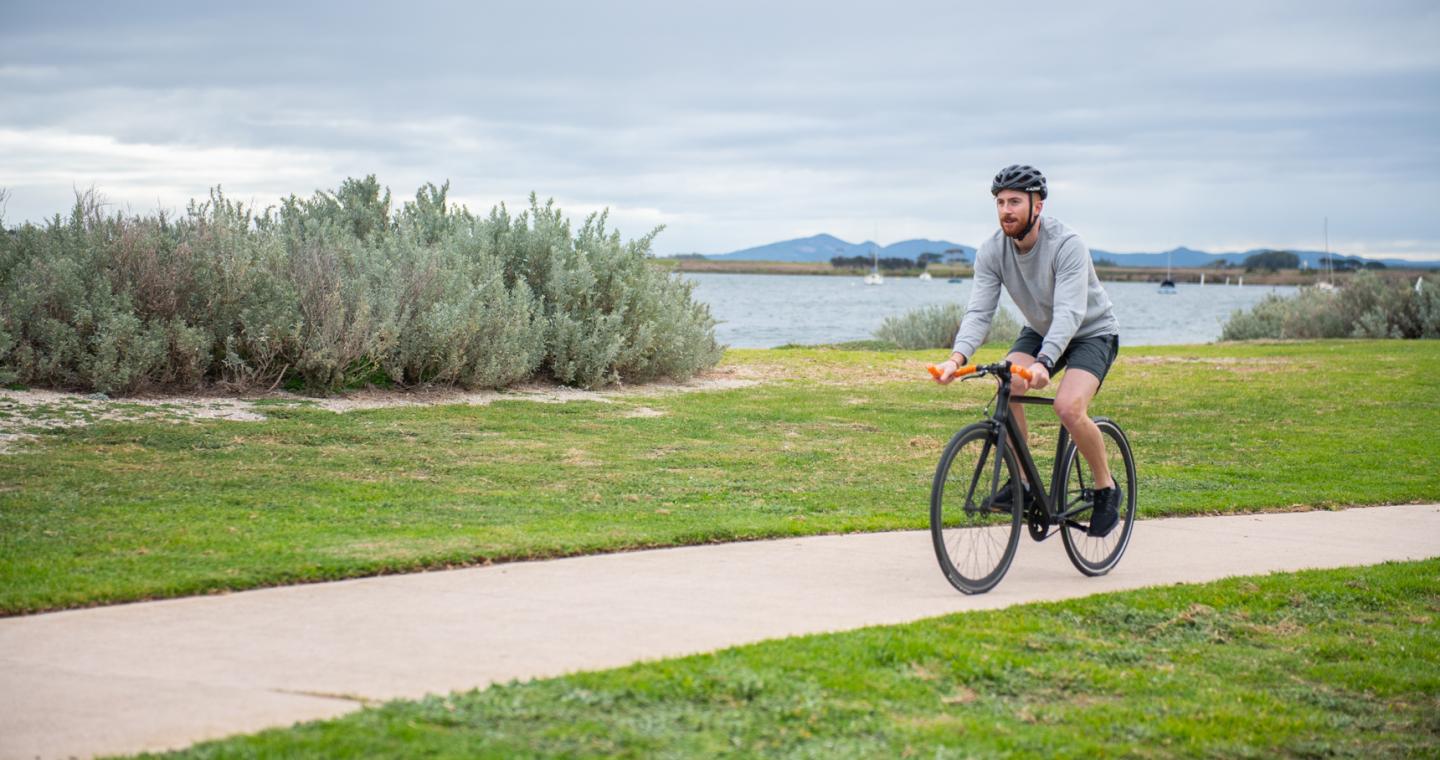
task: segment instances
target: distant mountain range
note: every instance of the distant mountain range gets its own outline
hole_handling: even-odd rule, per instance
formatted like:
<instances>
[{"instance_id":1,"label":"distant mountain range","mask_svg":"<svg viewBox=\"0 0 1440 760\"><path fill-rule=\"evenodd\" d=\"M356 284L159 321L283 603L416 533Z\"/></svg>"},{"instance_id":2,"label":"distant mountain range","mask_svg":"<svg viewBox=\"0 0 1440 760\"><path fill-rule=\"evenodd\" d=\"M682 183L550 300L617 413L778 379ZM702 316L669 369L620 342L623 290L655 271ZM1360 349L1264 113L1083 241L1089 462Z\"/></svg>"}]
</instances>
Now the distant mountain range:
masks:
<instances>
[{"instance_id":1,"label":"distant mountain range","mask_svg":"<svg viewBox=\"0 0 1440 760\"><path fill-rule=\"evenodd\" d=\"M1122 267L1162 267L1168 265L1179 268L1194 268L1211 266L1223 260L1234 265L1240 265L1248 256L1276 249L1253 249L1241 252L1213 253L1182 247L1155 253L1118 253L1097 249L1090 250L1093 260L1107 259ZM1332 261L1351 261L1360 266L1367 262L1378 262L1388 267L1405 268L1440 268L1440 262L1418 261L1392 258L1374 259L1333 251L1328 254ZM1284 249L1297 255L1304 265L1314 268L1322 268L1326 253L1322 251L1307 251Z\"/></svg>"},{"instance_id":2,"label":"distant mountain range","mask_svg":"<svg viewBox=\"0 0 1440 760\"><path fill-rule=\"evenodd\" d=\"M796 262L826 262L835 257L869 256L874 252L881 258L915 258L926 252L941 254L947 259L963 252L966 260L972 260L976 249L972 246L941 240L916 239L880 246L870 241L850 243L827 233L723 253L705 255L709 259ZM1162 267L1167 265L1167 256L1171 266L1179 268L1207 267L1222 260L1238 265L1247 257L1271 249L1257 249L1241 252L1211 253L1180 246L1169 251L1129 253L1119 253L1098 249L1091 249L1092 259L1105 259L1125 267ZM1389 267L1440 268L1440 262L1422 262L1400 259L1371 259L1332 252L1331 257L1361 262L1376 261ZM1291 250L1309 267L1321 268L1325 252Z\"/></svg>"},{"instance_id":3,"label":"distant mountain range","mask_svg":"<svg viewBox=\"0 0 1440 760\"><path fill-rule=\"evenodd\" d=\"M872 250L881 258L903 258L914 259L926 252L938 253L948 258L963 252L967 260L972 259L976 248L950 242L918 239L903 241L880 247L873 242L850 243L828 234L819 234L810 237L778 242L722 254L707 254L706 258L714 259L795 262L827 262L836 257L872 256Z\"/></svg>"}]
</instances>

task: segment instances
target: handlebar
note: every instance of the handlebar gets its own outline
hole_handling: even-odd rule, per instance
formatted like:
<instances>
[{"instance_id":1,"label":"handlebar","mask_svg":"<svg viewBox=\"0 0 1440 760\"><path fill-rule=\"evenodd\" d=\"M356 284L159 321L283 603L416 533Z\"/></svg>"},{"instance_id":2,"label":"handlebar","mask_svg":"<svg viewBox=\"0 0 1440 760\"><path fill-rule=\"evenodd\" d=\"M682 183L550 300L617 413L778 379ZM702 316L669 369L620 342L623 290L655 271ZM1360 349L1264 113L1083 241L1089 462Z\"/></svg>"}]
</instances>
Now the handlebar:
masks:
<instances>
[{"instance_id":1,"label":"handlebar","mask_svg":"<svg viewBox=\"0 0 1440 760\"><path fill-rule=\"evenodd\" d=\"M1027 381L1032 380L1033 374L1026 368L1016 366L1007 361L986 365L969 365L960 368L953 374L952 379L978 373L982 375L989 374L997 374L1008 369L1012 375L1017 375ZM943 372L934 364L926 366L929 372L937 381L941 376Z\"/></svg>"}]
</instances>

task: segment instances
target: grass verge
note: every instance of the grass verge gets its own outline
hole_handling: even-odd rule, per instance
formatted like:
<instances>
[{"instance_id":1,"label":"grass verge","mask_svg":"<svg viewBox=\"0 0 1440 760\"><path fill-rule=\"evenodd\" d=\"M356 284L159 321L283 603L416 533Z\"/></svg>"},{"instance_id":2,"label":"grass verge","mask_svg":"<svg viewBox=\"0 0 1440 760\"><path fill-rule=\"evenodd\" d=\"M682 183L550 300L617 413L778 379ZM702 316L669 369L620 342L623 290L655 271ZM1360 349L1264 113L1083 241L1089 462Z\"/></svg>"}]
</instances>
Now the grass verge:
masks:
<instances>
[{"instance_id":1,"label":"grass verge","mask_svg":"<svg viewBox=\"0 0 1440 760\"><path fill-rule=\"evenodd\" d=\"M382 706L347 717L196 746L177 757L716 757L895 757L1110 756L1317 757L1435 756L1440 746L1440 559L1157 588L932 619L905 625L769 642L697 656Z\"/></svg>"},{"instance_id":2,"label":"grass verge","mask_svg":"<svg viewBox=\"0 0 1440 760\"><path fill-rule=\"evenodd\" d=\"M939 388L923 372L935 353L788 349L729 352L721 371L762 381L749 388L556 404L504 400L485 406L436 406L335 412L296 406L266 408L263 421L113 421L33 431L37 438L0 457L0 615L477 563L790 535L924 528L934 460L953 431L979 417L994 388L982 382ZM1440 341L1330 341L1125 349L1092 411L1122 421L1137 456L1141 517L1440 500L1440 473L1434 466L1435 429L1440 429ZM1046 469L1059 424L1043 413L1031 413L1037 457ZM979 359L1000 356L992 346Z\"/></svg>"}]
</instances>

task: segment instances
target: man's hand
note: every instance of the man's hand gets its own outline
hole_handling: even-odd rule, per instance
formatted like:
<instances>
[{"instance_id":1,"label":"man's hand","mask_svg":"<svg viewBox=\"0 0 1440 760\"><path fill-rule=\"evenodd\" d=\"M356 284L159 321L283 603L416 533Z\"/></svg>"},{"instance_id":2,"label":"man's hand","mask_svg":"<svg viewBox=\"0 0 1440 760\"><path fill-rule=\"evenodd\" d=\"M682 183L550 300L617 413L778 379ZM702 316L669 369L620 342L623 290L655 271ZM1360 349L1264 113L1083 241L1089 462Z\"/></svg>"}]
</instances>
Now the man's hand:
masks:
<instances>
[{"instance_id":1,"label":"man's hand","mask_svg":"<svg viewBox=\"0 0 1440 760\"><path fill-rule=\"evenodd\" d=\"M954 380L955 373L959 368L965 364L966 359L963 355L956 353L944 362L937 366L941 373L934 379L939 383L943 385L947 385Z\"/></svg>"},{"instance_id":2,"label":"man's hand","mask_svg":"<svg viewBox=\"0 0 1440 760\"><path fill-rule=\"evenodd\" d=\"M1028 371L1032 374L1028 386L1037 390L1043 389L1050 383L1050 373L1043 363L1036 361L1029 366Z\"/></svg>"}]
</instances>

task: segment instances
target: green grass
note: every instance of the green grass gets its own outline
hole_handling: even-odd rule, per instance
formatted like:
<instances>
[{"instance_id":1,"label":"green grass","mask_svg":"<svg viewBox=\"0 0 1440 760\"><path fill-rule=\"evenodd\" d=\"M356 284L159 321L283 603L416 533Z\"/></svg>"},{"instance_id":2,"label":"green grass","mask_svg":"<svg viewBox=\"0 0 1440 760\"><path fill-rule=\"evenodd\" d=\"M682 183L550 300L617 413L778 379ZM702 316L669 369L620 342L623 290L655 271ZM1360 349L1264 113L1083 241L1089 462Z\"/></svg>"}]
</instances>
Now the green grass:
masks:
<instances>
[{"instance_id":1,"label":"green grass","mask_svg":"<svg viewBox=\"0 0 1440 760\"><path fill-rule=\"evenodd\" d=\"M40 438L0 457L0 613L14 613L438 567L638 548L806 534L924 528L934 460L954 429L977 419L994 389L984 381L940 388L922 370L934 353L792 349L730 352L721 370L763 378L762 384L738 389L555 404L505 400L490 405L383 409L339 414L299 405L268 406L265 422L112 422L38 431ZM1440 341L1337 342L1125 349L1092 412L1117 417L1129 432L1138 460L1142 517L1440 500L1440 474L1434 456L1440 420ZM1050 415L1031 412L1043 469L1058 426Z\"/></svg>"},{"instance_id":2,"label":"green grass","mask_svg":"<svg viewBox=\"0 0 1440 760\"><path fill-rule=\"evenodd\" d=\"M1436 757L1440 743L1440 559L1150 589L932 619L912 624L769 642L703 655L382 706L343 718L197 746L176 756L203 758L304 757L362 758L667 757L1170 757Z\"/></svg>"}]
</instances>

